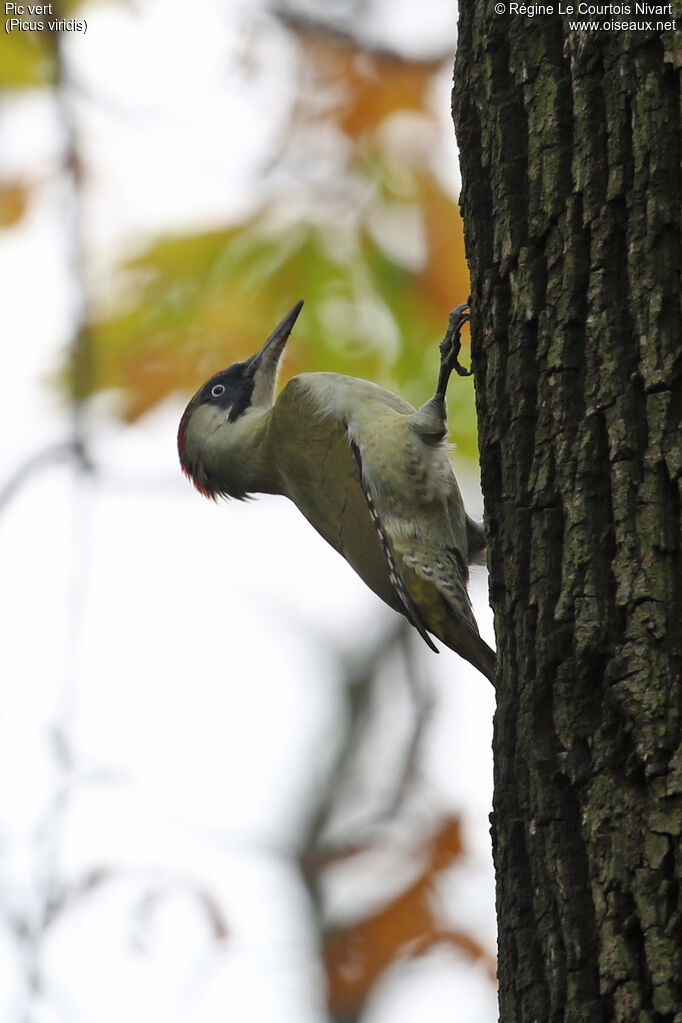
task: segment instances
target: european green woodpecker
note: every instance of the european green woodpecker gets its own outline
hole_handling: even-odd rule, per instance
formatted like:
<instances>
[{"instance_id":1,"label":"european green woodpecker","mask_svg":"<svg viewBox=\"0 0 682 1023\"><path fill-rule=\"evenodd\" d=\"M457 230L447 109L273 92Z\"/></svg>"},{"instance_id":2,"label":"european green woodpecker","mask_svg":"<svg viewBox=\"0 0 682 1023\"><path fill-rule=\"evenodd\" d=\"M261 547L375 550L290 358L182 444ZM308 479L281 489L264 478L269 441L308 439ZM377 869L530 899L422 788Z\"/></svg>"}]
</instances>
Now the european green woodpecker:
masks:
<instances>
[{"instance_id":1,"label":"european green woodpecker","mask_svg":"<svg viewBox=\"0 0 682 1023\"><path fill-rule=\"evenodd\" d=\"M468 517L447 454L446 388L452 369L464 373L458 361L460 329L470 316L466 303L453 311L441 349L441 367L435 395L418 410L392 391L367 381L329 372L301 373L290 380L275 400L276 381L286 343L303 304L302 300L290 311L255 355L212 376L193 397L183 414L177 436L182 470L204 496L242 499L254 493L281 494L291 499L314 527L348 562L377 595L411 622L434 651L429 632L472 663L493 682L495 654L480 637L467 592L468 564L483 560L485 543L482 528Z\"/></svg>"}]
</instances>

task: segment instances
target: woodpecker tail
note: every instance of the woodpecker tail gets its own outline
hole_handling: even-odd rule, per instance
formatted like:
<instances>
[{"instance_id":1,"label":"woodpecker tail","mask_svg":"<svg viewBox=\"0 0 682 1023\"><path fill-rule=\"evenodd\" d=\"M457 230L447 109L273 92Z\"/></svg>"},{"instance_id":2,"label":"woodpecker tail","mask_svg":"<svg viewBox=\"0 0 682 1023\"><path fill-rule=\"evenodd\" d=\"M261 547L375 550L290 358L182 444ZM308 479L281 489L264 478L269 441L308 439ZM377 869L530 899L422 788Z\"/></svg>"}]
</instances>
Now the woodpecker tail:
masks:
<instances>
[{"instance_id":1,"label":"woodpecker tail","mask_svg":"<svg viewBox=\"0 0 682 1023\"><path fill-rule=\"evenodd\" d=\"M496 654L483 639L463 622L451 619L447 627L439 637L448 646L467 660L486 676L493 686L495 685L495 674Z\"/></svg>"},{"instance_id":2,"label":"woodpecker tail","mask_svg":"<svg viewBox=\"0 0 682 1023\"><path fill-rule=\"evenodd\" d=\"M455 549L435 549L431 545L410 536L407 541L397 537L393 544L403 584L419 614L424 627L448 646L475 666L494 684L495 654L480 636L466 588L467 568L464 560Z\"/></svg>"}]
</instances>

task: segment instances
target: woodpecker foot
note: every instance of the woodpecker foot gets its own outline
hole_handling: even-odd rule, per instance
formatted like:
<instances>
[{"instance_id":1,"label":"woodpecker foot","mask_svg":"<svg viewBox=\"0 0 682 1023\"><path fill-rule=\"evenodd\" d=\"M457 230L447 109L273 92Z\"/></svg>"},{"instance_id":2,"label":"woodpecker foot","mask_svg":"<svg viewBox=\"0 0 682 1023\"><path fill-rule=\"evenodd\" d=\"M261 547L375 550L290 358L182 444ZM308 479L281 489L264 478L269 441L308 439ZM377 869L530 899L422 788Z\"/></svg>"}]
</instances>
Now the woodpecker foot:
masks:
<instances>
[{"instance_id":1,"label":"woodpecker foot","mask_svg":"<svg viewBox=\"0 0 682 1023\"><path fill-rule=\"evenodd\" d=\"M448 327L444 337L440 344L441 362L440 370L436 392L436 396L444 399L449 379L453 370L460 376L470 376L473 370L463 367L459 361L459 354L461 347L460 335L462 327L470 318L470 309L468 303L464 303L453 309L449 316Z\"/></svg>"}]
</instances>

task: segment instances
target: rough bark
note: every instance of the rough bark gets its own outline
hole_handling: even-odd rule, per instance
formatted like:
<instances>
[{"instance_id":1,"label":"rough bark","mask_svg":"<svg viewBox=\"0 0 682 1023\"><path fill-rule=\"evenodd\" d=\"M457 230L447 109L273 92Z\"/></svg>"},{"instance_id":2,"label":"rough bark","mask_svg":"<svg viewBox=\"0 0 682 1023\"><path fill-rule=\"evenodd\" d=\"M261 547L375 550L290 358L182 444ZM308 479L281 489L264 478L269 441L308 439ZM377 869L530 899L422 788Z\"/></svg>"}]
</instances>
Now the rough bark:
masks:
<instances>
[{"instance_id":1,"label":"rough bark","mask_svg":"<svg viewBox=\"0 0 682 1023\"><path fill-rule=\"evenodd\" d=\"M472 338L489 551L490 590L500 654L495 739L494 853L497 871L501 1021L531 1023L622 1021L682 1023L682 746L682 573L680 503L682 463L682 286L680 36L610 31L570 32L567 17L496 16L489 0L460 0L460 33L452 102L463 175L462 205L472 281Z\"/></svg>"}]
</instances>

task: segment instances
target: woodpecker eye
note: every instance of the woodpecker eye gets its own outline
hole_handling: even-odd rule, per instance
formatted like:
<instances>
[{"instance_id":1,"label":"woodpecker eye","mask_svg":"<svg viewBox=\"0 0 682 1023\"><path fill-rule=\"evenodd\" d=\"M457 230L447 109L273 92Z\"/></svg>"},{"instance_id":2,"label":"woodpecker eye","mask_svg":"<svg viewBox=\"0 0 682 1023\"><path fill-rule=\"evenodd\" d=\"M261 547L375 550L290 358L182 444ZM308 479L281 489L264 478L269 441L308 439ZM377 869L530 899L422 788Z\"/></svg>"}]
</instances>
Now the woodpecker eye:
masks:
<instances>
[{"instance_id":1,"label":"woodpecker eye","mask_svg":"<svg viewBox=\"0 0 682 1023\"><path fill-rule=\"evenodd\" d=\"M225 386L222 384L217 384L212 387L211 393L213 397L218 397L224 394L225 390Z\"/></svg>"}]
</instances>

